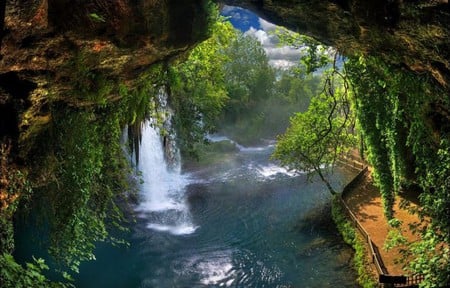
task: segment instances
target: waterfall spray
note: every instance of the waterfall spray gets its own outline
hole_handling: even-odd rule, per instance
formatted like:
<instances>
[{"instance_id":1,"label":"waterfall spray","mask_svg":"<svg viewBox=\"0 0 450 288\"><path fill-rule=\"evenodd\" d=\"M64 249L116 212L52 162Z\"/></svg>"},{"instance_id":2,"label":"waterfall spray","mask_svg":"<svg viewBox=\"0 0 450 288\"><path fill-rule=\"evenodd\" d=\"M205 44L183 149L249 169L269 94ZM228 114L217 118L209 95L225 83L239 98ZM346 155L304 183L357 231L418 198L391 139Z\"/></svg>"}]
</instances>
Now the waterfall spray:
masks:
<instances>
[{"instance_id":1,"label":"waterfall spray","mask_svg":"<svg viewBox=\"0 0 450 288\"><path fill-rule=\"evenodd\" d=\"M188 206L184 196L186 187L189 182L187 177L181 174L179 150L176 147L175 138L166 135L161 136L160 129L149 120L144 123L142 130L142 139L140 147L140 151L138 169L141 170L143 183L141 186L141 201L137 209L149 221L147 226L151 229L168 232L175 235L193 233L196 229L192 221ZM163 124L167 127L170 123L170 116ZM159 100L166 106L164 98Z\"/></svg>"}]
</instances>

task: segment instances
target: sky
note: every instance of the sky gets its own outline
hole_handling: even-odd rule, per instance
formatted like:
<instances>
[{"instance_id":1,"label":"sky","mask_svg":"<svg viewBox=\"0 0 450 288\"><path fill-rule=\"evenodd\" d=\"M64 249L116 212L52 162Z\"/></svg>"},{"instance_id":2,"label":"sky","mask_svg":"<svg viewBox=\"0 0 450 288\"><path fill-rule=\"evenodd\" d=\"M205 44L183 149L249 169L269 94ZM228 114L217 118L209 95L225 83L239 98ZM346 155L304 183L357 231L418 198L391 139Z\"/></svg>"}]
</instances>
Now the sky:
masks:
<instances>
[{"instance_id":1,"label":"sky","mask_svg":"<svg viewBox=\"0 0 450 288\"><path fill-rule=\"evenodd\" d=\"M269 63L273 66L279 68L288 68L298 63L301 55L301 49L296 49L286 46L280 46L278 38L274 35L269 33L277 28L277 26L262 19L248 10L238 7L228 6L224 6L221 12L222 16L229 17L229 20L235 28L241 30L244 34L253 36L259 40L264 48L269 59Z\"/></svg>"}]
</instances>

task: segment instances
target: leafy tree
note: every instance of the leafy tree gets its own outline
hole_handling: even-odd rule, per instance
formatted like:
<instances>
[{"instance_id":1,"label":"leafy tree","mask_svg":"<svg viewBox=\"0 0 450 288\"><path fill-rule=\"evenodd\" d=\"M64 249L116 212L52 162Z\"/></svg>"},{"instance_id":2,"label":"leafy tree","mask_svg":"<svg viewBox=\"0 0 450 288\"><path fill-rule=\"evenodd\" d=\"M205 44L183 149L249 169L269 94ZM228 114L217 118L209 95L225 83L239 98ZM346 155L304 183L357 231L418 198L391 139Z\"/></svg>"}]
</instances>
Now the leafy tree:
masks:
<instances>
[{"instance_id":1,"label":"leafy tree","mask_svg":"<svg viewBox=\"0 0 450 288\"><path fill-rule=\"evenodd\" d=\"M212 28L212 36L207 40L195 47L184 62L180 62L170 66L168 69L168 79L167 86L170 98L169 98L171 106L176 112L174 116L174 124L183 150L194 153L193 144L202 141L205 134L214 130L216 121L228 99L227 90L225 84L225 78L224 63L230 59L224 52L229 45L236 39L237 35L236 30L224 19L217 16L217 20Z\"/></svg>"},{"instance_id":2,"label":"leafy tree","mask_svg":"<svg viewBox=\"0 0 450 288\"><path fill-rule=\"evenodd\" d=\"M307 74L299 67L293 67L295 68L285 71L281 71L281 75L277 81L276 84L275 90L279 97L283 99L293 106L296 112L301 112L306 111L313 96L319 94L323 88L322 83L322 77L317 75Z\"/></svg>"},{"instance_id":3,"label":"leafy tree","mask_svg":"<svg viewBox=\"0 0 450 288\"><path fill-rule=\"evenodd\" d=\"M270 134L271 126L274 126L278 118L273 118L276 113L274 106L279 107L283 99L276 99L275 86L275 70L269 65L269 61L264 49L258 40L251 36L240 34L236 40L227 48L225 52L229 60L224 63L226 89L229 96L229 100L224 108L222 115L222 120L219 124L220 129L242 144L251 144L257 142L261 138Z\"/></svg>"},{"instance_id":4,"label":"leafy tree","mask_svg":"<svg viewBox=\"0 0 450 288\"><path fill-rule=\"evenodd\" d=\"M291 31L285 28L279 27L273 33L278 37L280 41L280 45L287 45L299 49L303 49L304 55L300 60L300 64L297 69L299 69L300 73L306 72L306 74L310 74L327 65L330 64L328 52L325 46L313 38L308 36L299 34Z\"/></svg>"},{"instance_id":5,"label":"leafy tree","mask_svg":"<svg viewBox=\"0 0 450 288\"><path fill-rule=\"evenodd\" d=\"M353 132L354 124L354 117L350 109L349 96L350 92L345 83L333 83L332 78L328 78L323 92L317 96L313 97L307 111L302 113L297 113L290 119L290 125L284 134L279 136L273 157L281 161L281 164L289 167L293 169L309 172L316 172L332 194L336 192L324 175L324 171L329 165L333 165L338 157L349 150L355 143L355 136Z\"/></svg>"},{"instance_id":6,"label":"leafy tree","mask_svg":"<svg viewBox=\"0 0 450 288\"><path fill-rule=\"evenodd\" d=\"M334 61L330 60L327 49L315 40L307 36L298 34L282 28L274 32L280 40L280 44L302 49L306 52L301 58L300 63L293 72L300 80L321 68L332 66L329 70L324 72L323 77L325 79L322 92L318 95L312 98L307 111L302 113L297 113L290 119L290 125L284 134L279 137L273 157L281 161L283 165L299 170L310 172L316 172L332 194L336 193L324 174L324 167L333 166L337 158L354 146L356 142L354 131L355 120L351 106L351 92L346 75L339 71L337 66L338 54L335 52Z\"/></svg>"},{"instance_id":7,"label":"leafy tree","mask_svg":"<svg viewBox=\"0 0 450 288\"><path fill-rule=\"evenodd\" d=\"M231 120L237 120L241 116L251 112L261 100L267 99L272 95L275 79L274 69L270 67L266 53L258 40L253 37L241 34L224 52L230 60L225 63L225 74L226 88L229 94L230 99L225 109L225 117Z\"/></svg>"}]
</instances>

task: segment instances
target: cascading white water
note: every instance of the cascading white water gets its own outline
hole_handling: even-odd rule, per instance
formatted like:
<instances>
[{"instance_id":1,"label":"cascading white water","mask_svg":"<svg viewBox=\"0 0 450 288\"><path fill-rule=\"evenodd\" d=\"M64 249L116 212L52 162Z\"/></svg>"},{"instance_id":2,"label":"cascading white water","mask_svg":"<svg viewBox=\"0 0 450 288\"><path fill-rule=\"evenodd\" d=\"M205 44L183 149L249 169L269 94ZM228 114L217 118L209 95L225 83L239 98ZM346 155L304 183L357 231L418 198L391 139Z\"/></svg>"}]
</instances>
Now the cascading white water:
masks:
<instances>
[{"instance_id":1,"label":"cascading white water","mask_svg":"<svg viewBox=\"0 0 450 288\"><path fill-rule=\"evenodd\" d=\"M149 221L147 227L154 230L165 231L176 235L193 233L197 227L193 224L189 210L184 195L186 187L189 182L187 178L181 174L179 152L173 139L167 136L165 140L161 137L159 128L155 127L151 121L147 121L143 124L138 166L138 170L142 173L141 196L141 201L137 208L141 215ZM160 102L165 106L166 104L164 91L160 92ZM165 124L170 126L170 119L167 119ZM166 112L169 111L166 107Z\"/></svg>"},{"instance_id":2,"label":"cascading white water","mask_svg":"<svg viewBox=\"0 0 450 288\"><path fill-rule=\"evenodd\" d=\"M276 177L279 173L293 178L304 172L298 171L290 170L280 165L279 163L271 161L266 161L268 162L263 164L265 165L250 163L247 168L251 171L254 171L258 173L257 177L261 177L269 180ZM275 145L275 141L268 140L265 146L249 147L245 147L234 141L226 136L215 134L211 135L207 135L207 139L212 143L217 142L227 141L234 145L240 152L245 153L259 153L265 151L271 151Z\"/></svg>"},{"instance_id":3,"label":"cascading white water","mask_svg":"<svg viewBox=\"0 0 450 288\"><path fill-rule=\"evenodd\" d=\"M141 172L143 182L141 186L141 190L142 200L137 209L145 217L149 219L148 227L155 230L168 232L176 235L193 233L196 229L192 221L184 195L186 185L189 183L187 178L180 173L180 167L179 162L169 167L164 156L164 148L158 128L152 127L148 120L144 125L142 132L142 138L138 168Z\"/></svg>"}]
</instances>

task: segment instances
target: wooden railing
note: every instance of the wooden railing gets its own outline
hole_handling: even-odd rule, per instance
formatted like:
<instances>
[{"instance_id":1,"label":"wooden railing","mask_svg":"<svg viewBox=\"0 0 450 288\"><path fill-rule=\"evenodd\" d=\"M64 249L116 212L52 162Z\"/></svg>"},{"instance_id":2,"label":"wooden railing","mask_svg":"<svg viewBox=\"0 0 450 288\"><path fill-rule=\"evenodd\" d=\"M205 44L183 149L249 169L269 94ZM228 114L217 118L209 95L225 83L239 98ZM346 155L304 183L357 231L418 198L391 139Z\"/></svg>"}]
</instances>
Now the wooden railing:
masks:
<instances>
[{"instance_id":1,"label":"wooden railing","mask_svg":"<svg viewBox=\"0 0 450 288\"><path fill-rule=\"evenodd\" d=\"M378 275L378 281L381 286L379 287L418 287L418 284L424 279L424 275L404 276L389 275L387 270L383 262L381 255L377 246L371 239L369 234L362 225L348 206L342 197L354 188L355 184L359 182L362 177L364 177L368 170L367 166L364 167L352 181L345 186L341 194L338 195L339 201L346 212L348 216L351 221L361 234L366 242L369 248L370 257L377 271Z\"/></svg>"},{"instance_id":2,"label":"wooden railing","mask_svg":"<svg viewBox=\"0 0 450 288\"><path fill-rule=\"evenodd\" d=\"M339 157L336 161L338 164L359 170L364 170L367 166L367 162L358 155L354 155L358 153L354 151L348 151L350 152L344 154Z\"/></svg>"}]
</instances>

